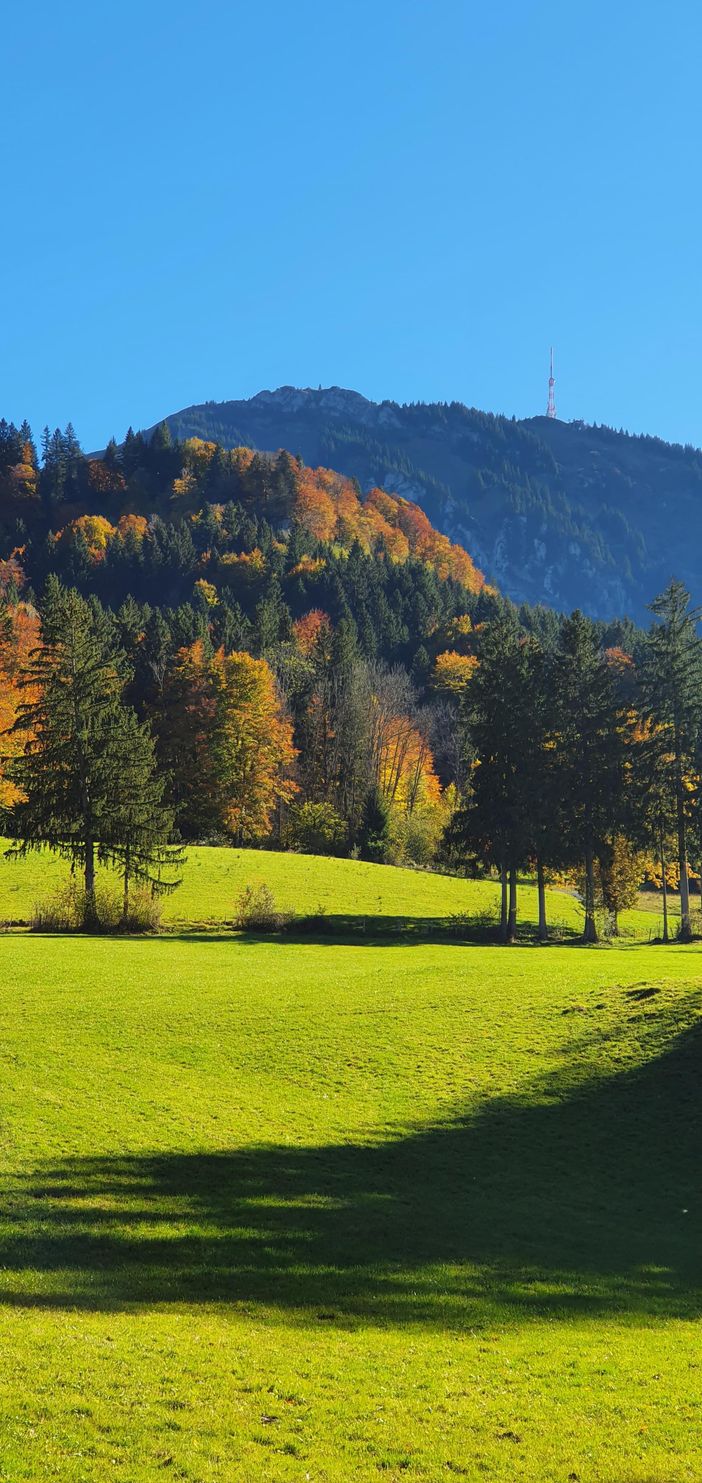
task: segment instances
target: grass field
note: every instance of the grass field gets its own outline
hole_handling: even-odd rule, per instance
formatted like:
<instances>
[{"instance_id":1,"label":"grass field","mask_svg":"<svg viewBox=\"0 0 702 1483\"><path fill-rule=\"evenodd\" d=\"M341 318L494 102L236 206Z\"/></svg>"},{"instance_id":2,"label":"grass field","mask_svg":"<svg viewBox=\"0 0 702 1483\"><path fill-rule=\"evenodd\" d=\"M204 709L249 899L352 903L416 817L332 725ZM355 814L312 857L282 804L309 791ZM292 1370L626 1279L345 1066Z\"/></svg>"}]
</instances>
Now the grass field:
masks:
<instances>
[{"instance_id":1,"label":"grass field","mask_svg":"<svg viewBox=\"0 0 702 1483\"><path fill-rule=\"evenodd\" d=\"M696 1483L702 1476L702 1356L699 1343L702 949L627 941L615 946L496 947L432 941L428 930L403 943L372 934L373 916L437 921L489 907L496 888L347 862L202 850L191 852L184 887L168 904L171 932L157 939L57 938L10 931L0 939L0 1126L3 1192L0 1207L0 1478L95 1483L106 1478L224 1483L234 1480L521 1479L529 1483ZM239 939L224 928L241 883L265 878L286 906L372 921L364 941ZM56 870L43 860L0 864L0 915L22 921ZM577 903L558 896L551 913L577 926Z\"/></svg>"}]
</instances>

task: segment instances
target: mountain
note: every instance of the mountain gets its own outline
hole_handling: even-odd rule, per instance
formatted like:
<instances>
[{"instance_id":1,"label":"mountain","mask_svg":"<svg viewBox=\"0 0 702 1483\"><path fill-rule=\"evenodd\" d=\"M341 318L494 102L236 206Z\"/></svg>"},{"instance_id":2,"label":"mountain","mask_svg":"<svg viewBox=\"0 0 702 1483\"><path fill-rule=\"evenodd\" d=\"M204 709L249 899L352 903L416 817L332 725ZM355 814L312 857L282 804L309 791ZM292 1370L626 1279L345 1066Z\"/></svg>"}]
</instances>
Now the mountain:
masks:
<instances>
[{"instance_id":1,"label":"mountain","mask_svg":"<svg viewBox=\"0 0 702 1483\"><path fill-rule=\"evenodd\" d=\"M650 598L675 574L699 594L702 576L702 451L647 436L633 436L607 428L536 418L519 421L480 412L460 404L377 404L350 390L278 388L245 400L195 405L166 418L174 436L212 439L230 448L244 444L266 452L288 447L310 464L328 466L357 479L365 492L378 485L419 504L436 527L465 548L486 577L517 602L542 602L564 610L578 606L592 616L607 619L624 612L641 621Z\"/></svg>"}]
</instances>

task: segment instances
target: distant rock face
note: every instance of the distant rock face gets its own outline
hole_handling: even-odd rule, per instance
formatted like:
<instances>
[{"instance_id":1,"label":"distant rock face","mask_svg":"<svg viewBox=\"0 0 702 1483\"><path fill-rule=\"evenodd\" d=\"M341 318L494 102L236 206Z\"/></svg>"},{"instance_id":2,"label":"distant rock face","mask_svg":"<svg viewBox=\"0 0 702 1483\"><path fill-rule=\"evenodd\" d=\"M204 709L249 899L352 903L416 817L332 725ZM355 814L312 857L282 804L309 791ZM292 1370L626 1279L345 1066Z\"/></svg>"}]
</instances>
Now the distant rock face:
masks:
<instances>
[{"instance_id":1,"label":"distant rock face","mask_svg":"<svg viewBox=\"0 0 702 1483\"><path fill-rule=\"evenodd\" d=\"M465 547L487 576L516 601L543 602L563 609L578 606L593 616L606 618L627 613L642 620L646 604L675 573L699 596L702 588L702 452L649 438L635 438L606 429L539 418L518 422L469 409L461 404L377 404L345 388L303 389L288 386L261 392L249 400L193 406L166 419L175 435L214 438L229 447L244 443L268 452L284 446L311 464L324 464L357 479L365 491L377 484L421 505L437 528Z\"/></svg>"}]
</instances>

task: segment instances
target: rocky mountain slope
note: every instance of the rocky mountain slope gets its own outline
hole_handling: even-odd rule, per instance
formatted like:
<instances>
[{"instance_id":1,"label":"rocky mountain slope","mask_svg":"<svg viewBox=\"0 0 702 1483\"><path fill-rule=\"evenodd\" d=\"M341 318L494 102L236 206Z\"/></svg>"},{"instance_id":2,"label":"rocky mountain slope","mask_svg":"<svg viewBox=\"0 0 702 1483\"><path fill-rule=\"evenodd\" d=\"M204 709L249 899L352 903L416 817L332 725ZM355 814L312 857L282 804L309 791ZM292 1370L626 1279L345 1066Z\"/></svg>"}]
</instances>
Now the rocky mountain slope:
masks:
<instances>
[{"instance_id":1,"label":"rocky mountain slope","mask_svg":"<svg viewBox=\"0 0 702 1483\"><path fill-rule=\"evenodd\" d=\"M365 492L376 484L419 503L437 527L467 550L489 579L516 601L543 602L562 609L577 605L591 615L604 618L626 613L641 620L647 602L675 573L697 594L702 590L702 563L698 554L702 526L702 452L649 437L634 437L602 427L537 418L518 421L479 412L457 403L400 405L392 402L372 403L357 393L335 387L317 390L283 387L246 400L196 405L166 418L174 435L215 439L229 448L243 443L262 450L290 449L311 464L323 464L358 479Z\"/></svg>"}]
</instances>

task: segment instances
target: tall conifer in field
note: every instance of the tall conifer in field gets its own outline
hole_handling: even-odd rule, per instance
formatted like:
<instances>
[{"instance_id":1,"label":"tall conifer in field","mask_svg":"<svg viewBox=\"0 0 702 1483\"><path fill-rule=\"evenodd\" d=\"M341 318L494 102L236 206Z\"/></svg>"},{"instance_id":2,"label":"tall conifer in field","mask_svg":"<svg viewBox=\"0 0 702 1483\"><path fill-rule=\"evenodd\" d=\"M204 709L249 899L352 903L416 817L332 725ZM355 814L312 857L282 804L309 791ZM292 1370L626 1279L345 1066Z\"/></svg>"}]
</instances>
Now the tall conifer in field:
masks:
<instances>
[{"instance_id":1,"label":"tall conifer in field","mask_svg":"<svg viewBox=\"0 0 702 1483\"><path fill-rule=\"evenodd\" d=\"M120 714L118 746L121 755L117 794L112 816L106 820L106 831L100 847L101 856L112 860L120 869L123 885L123 916L126 923L129 916L131 887L134 882L149 887L153 895L169 893L181 883L178 869L184 858L182 847L169 843L174 823L174 812L164 804L165 777L157 771L154 740L147 726L141 724L132 708L123 706Z\"/></svg>"},{"instance_id":2,"label":"tall conifer in field","mask_svg":"<svg viewBox=\"0 0 702 1483\"><path fill-rule=\"evenodd\" d=\"M529 852L536 864L538 904L538 940L546 943L548 936L545 877L547 866L563 864L562 829L562 797L561 758L558 747L558 728L553 657L533 637L526 642L524 681L519 694L522 740L521 771L525 793L524 804Z\"/></svg>"},{"instance_id":3,"label":"tall conifer in field","mask_svg":"<svg viewBox=\"0 0 702 1483\"><path fill-rule=\"evenodd\" d=\"M616 832L621 807L625 744L621 709L617 702L614 677L599 646L593 625L577 610L563 624L554 673L560 798L564 849L572 864L585 865L585 942L597 942L595 911L595 861L604 853L610 836Z\"/></svg>"},{"instance_id":4,"label":"tall conifer in field","mask_svg":"<svg viewBox=\"0 0 702 1483\"><path fill-rule=\"evenodd\" d=\"M516 615L506 612L487 626L481 652L481 661L470 686L471 732L477 756L466 806L456 814L449 831L450 845L499 868L502 883L501 936L506 943L514 940L517 916L517 873L529 855L528 794L525 760L525 721L529 691L527 647L520 635Z\"/></svg>"},{"instance_id":5,"label":"tall conifer in field","mask_svg":"<svg viewBox=\"0 0 702 1483\"><path fill-rule=\"evenodd\" d=\"M42 642L31 657L25 680L34 697L21 709L13 731L24 738L24 752L12 762L11 777L21 796L14 810L13 830L19 854L47 847L67 858L84 873L86 926L96 926L95 872L97 859L125 861L124 850L131 846L138 862L136 870L143 878L149 856L164 845L171 823L167 813L161 813L160 784L155 775L150 739L122 698L127 675L123 655L117 645L113 624L97 602L88 602L50 577L41 611Z\"/></svg>"},{"instance_id":6,"label":"tall conifer in field","mask_svg":"<svg viewBox=\"0 0 702 1483\"><path fill-rule=\"evenodd\" d=\"M659 764L667 773L670 796L674 801L676 825L681 907L680 937L684 942L691 938L688 872L688 834L694 799L693 777L702 724L702 644L696 632L701 610L690 608L690 597L682 582L675 580L649 605L655 619L647 639L643 676L644 705L654 727L652 735L659 747Z\"/></svg>"}]
</instances>

